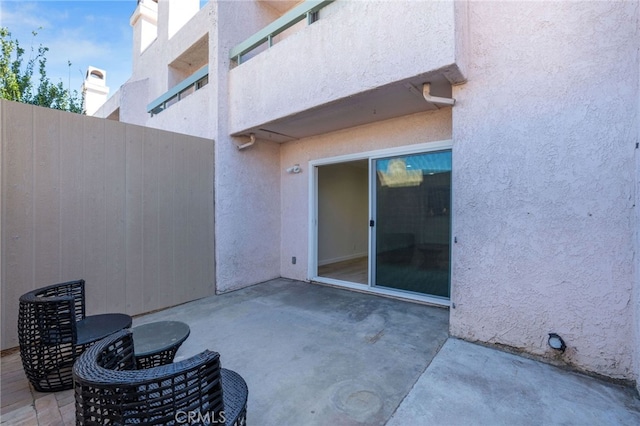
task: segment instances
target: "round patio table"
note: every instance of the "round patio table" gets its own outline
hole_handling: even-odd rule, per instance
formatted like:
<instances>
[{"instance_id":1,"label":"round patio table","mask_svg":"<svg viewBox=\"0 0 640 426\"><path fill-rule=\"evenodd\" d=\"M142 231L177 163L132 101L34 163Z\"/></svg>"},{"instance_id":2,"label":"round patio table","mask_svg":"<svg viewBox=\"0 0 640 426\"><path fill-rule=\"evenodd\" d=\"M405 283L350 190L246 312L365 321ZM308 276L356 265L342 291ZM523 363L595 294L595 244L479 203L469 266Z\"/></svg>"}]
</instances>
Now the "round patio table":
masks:
<instances>
[{"instance_id":1,"label":"round patio table","mask_svg":"<svg viewBox=\"0 0 640 426\"><path fill-rule=\"evenodd\" d=\"M178 349L190 334L190 329L188 325L182 322L174 321L160 321L137 326L132 329L134 345L134 352L138 368L143 369L172 363Z\"/></svg>"},{"instance_id":2,"label":"round patio table","mask_svg":"<svg viewBox=\"0 0 640 426\"><path fill-rule=\"evenodd\" d=\"M121 329L130 328L132 323L132 319L130 315L115 313L102 314L87 316L76 323L77 337L76 345L85 345L102 339Z\"/></svg>"}]
</instances>

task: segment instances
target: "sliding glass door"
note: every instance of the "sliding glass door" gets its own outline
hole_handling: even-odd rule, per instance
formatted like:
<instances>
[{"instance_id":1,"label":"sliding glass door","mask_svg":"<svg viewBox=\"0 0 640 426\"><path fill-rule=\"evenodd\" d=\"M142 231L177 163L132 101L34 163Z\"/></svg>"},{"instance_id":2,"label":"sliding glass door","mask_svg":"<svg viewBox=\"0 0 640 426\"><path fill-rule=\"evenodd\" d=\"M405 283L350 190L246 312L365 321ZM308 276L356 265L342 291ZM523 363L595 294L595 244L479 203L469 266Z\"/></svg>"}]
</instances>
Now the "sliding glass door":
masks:
<instances>
[{"instance_id":1,"label":"sliding glass door","mask_svg":"<svg viewBox=\"0 0 640 426\"><path fill-rule=\"evenodd\" d=\"M322 166L317 168L317 198L318 202L317 217L317 276L367 286L369 282L369 233L368 229L369 211L369 161L364 159Z\"/></svg>"},{"instance_id":2,"label":"sliding glass door","mask_svg":"<svg viewBox=\"0 0 640 426\"><path fill-rule=\"evenodd\" d=\"M310 179L312 195L310 209L310 249L309 275L312 280L380 294L395 295L440 304L447 305L450 297L451 192L452 158L450 140L337 157L309 162L314 171Z\"/></svg>"},{"instance_id":3,"label":"sliding glass door","mask_svg":"<svg viewBox=\"0 0 640 426\"><path fill-rule=\"evenodd\" d=\"M371 286L404 291L445 298L450 297L451 183L451 150L390 157L372 160L372 196L371 245L373 254Z\"/></svg>"}]
</instances>

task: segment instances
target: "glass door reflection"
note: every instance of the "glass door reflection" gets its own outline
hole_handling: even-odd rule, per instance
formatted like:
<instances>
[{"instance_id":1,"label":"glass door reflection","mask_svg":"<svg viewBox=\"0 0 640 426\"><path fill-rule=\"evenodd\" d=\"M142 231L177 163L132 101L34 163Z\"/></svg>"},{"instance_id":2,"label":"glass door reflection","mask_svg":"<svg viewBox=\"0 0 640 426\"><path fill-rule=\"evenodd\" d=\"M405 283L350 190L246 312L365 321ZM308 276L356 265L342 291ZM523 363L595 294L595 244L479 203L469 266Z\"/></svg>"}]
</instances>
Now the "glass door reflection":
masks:
<instances>
[{"instance_id":1,"label":"glass door reflection","mask_svg":"<svg viewBox=\"0 0 640 426\"><path fill-rule=\"evenodd\" d=\"M373 285L445 298L450 297L451 183L451 150L392 157L374 160L375 179L374 210L374 240Z\"/></svg>"}]
</instances>

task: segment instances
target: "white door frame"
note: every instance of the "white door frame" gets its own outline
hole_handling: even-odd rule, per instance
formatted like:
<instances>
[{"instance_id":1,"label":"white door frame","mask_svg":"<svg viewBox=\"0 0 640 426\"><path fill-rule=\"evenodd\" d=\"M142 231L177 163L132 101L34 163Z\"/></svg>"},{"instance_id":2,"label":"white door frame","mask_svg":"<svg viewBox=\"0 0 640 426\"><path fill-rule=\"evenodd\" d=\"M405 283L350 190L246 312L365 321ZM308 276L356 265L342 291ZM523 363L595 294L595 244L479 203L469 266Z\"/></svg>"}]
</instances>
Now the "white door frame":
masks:
<instances>
[{"instance_id":1,"label":"white door frame","mask_svg":"<svg viewBox=\"0 0 640 426\"><path fill-rule=\"evenodd\" d=\"M369 227L369 279L366 285L355 283L324 277L319 277L317 273L318 267L318 167L323 166L359 160L369 160L369 218L374 219L374 192L372 186L375 182L371 171L373 160L397 156L432 152L434 151L451 150L453 145L452 140L444 140L400 147L383 149L331 157L309 161L309 203L308 244L308 280L312 281L388 296L433 304L441 306L450 306L450 299L443 298L372 286L373 277L375 237L374 228Z\"/></svg>"}]
</instances>

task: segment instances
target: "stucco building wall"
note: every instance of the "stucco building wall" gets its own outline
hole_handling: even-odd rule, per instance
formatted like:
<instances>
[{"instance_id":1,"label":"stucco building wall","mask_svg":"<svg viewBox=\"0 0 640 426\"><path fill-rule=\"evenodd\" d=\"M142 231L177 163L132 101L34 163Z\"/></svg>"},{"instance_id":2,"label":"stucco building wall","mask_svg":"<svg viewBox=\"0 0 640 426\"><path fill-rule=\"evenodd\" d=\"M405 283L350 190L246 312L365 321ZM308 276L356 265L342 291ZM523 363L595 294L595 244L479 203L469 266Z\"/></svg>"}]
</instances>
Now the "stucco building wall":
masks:
<instances>
[{"instance_id":1,"label":"stucco building wall","mask_svg":"<svg viewBox=\"0 0 640 426\"><path fill-rule=\"evenodd\" d=\"M228 75L231 63L228 57L229 50L248 36L273 21L277 16L273 11L257 2L221 2L213 3L218 21L215 43L210 46L211 57L209 72L210 81L215 82L215 90L211 91L210 110L218 112L207 117L215 123L216 144L215 149L216 160L220 167L216 172L216 197L215 201L216 223L216 238L217 292L225 292L280 276L280 220L279 145L268 142L258 142L248 149L239 151L237 146L248 142L247 138L234 138L229 136L228 123L229 100Z\"/></svg>"},{"instance_id":2,"label":"stucco building wall","mask_svg":"<svg viewBox=\"0 0 640 426\"><path fill-rule=\"evenodd\" d=\"M280 276L308 280L309 161L342 155L449 139L453 140L453 206L452 287L451 334L467 339L503 345L616 378L635 379L640 376L640 249L638 202L640 159L635 144L640 138L638 1L592 2L410 2L402 11L396 3L337 1L321 11L321 20L302 30L298 28L270 49L259 48L238 68L228 58L230 49L281 15L261 1L211 1L170 38L164 5L180 5L179 0L160 0L159 35L135 61L133 76L120 92L120 120L215 139L216 289L225 292ZM280 144L259 140L247 151L236 148L249 140L245 137L233 137L229 134L358 93L449 65L468 82L452 88L457 104L451 109L420 113ZM168 65L207 33L210 84L152 118L146 111L146 104L173 86ZM558 332L569 345L565 354L554 353L546 344L548 332ZM357 57L345 55L344 43L362 45ZM403 36L414 33L427 44L402 43ZM302 174L288 174L284 169L300 163ZM294 62L308 67L309 72L292 73ZM381 29L376 35L369 32L371 25Z\"/></svg>"},{"instance_id":3,"label":"stucco building wall","mask_svg":"<svg viewBox=\"0 0 640 426\"><path fill-rule=\"evenodd\" d=\"M454 88L457 103L453 110L453 235L458 238L453 247L451 334L465 339L505 345L617 378L633 379L633 334L634 234L637 223L634 208L634 151L637 134L637 113L630 105L637 105L638 85L637 2L536 2L508 3L470 2L469 7L469 52L468 83ZM568 349L563 355L553 352L546 343L548 332L558 332L566 341Z\"/></svg>"},{"instance_id":4,"label":"stucco building wall","mask_svg":"<svg viewBox=\"0 0 640 426\"><path fill-rule=\"evenodd\" d=\"M635 156L636 162L636 183L635 206L635 221L636 225L635 234L636 239L634 255L636 260L635 265L635 285L634 289L635 305L635 314L633 322L635 326L635 347L634 351L635 355L635 370L636 388L640 394L640 253L640 230L637 224L640 224L640 157L637 147ZM639 97L638 118L636 123L640 123L640 95ZM637 143L640 143L640 124L638 127L639 135L638 133Z\"/></svg>"},{"instance_id":5,"label":"stucco building wall","mask_svg":"<svg viewBox=\"0 0 640 426\"><path fill-rule=\"evenodd\" d=\"M204 117L210 117L209 113L210 109L210 93L203 89L200 89L158 114L151 117L148 113L146 119L146 126L163 130L178 131L187 134L200 137L210 137L210 135L215 134L213 121Z\"/></svg>"},{"instance_id":6,"label":"stucco building wall","mask_svg":"<svg viewBox=\"0 0 640 426\"><path fill-rule=\"evenodd\" d=\"M369 90L431 71L443 69L443 73L453 81L461 79L456 63L456 44L453 0L431 2L419 1L388 2L384 1L336 1L320 11L321 19L309 26L302 32L296 33L236 68L230 73L229 90L233 93L230 118L230 133L242 132L250 128Z\"/></svg>"},{"instance_id":7,"label":"stucco building wall","mask_svg":"<svg viewBox=\"0 0 640 426\"><path fill-rule=\"evenodd\" d=\"M186 102L194 102L189 99L199 93L196 92L163 112L165 113L173 109L173 119L153 117L145 110L149 103L166 92L182 79L172 75L173 69L169 66L182 56L184 52L190 49L201 53L188 58L194 61L193 72L208 62L210 54L207 48L216 37L217 19L215 2L209 2L197 10L198 0L160 0L157 6L150 0L144 0L136 9L132 16L137 17L142 10L148 16L147 4L156 7L157 25L151 25L142 18L132 20L134 36L132 51L133 56L131 77L119 89L119 93L114 94L93 116L107 118L115 109L119 107L119 121L155 128L169 128L173 131L213 138L213 131L202 118L208 116L207 101L189 107L177 105ZM215 91L215 84L210 84L198 91L211 92ZM140 37L153 40L141 50ZM185 123L199 117L201 125ZM180 29L176 30L175 23L186 21ZM174 22L171 34L169 30L171 22ZM148 35L155 34L155 38Z\"/></svg>"},{"instance_id":8,"label":"stucco building wall","mask_svg":"<svg viewBox=\"0 0 640 426\"><path fill-rule=\"evenodd\" d=\"M635 235L636 239L635 244L635 290L634 294L635 298L635 315L634 319L635 329L635 368L636 388L640 394L640 225L640 129L640 72L638 72L637 94L636 118L635 122L637 134L636 138L635 161L635 176L636 180L635 189ZM640 10L636 15L636 44L640 47ZM640 70L640 53L636 58L636 65Z\"/></svg>"},{"instance_id":9,"label":"stucco building wall","mask_svg":"<svg viewBox=\"0 0 640 426\"><path fill-rule=\"evenodd\" d=\"M170 65L188 49L193 46L203 37L215 29L216 19L214 2L206 3L198 13L188 19L188 21L181 29L170 36L169 29L170 16L169 9L179 11L181 1L185 1L185 6L187 7L198 0L159 0L158 11L157 37L148 47L141 52L139 48L133 46L133 64L132 75L128 82L148 79L149 100L155 99L175 84L170 82ZM206 56L202 58L193 58L198 60L203 59L206 64ZM144 114L148 116L145 109Z\"/></svg>"},{"instance_id":10,"label":"stucco building wall","mask_svg":"<svg viewBox=\"0 0 640 426\"><path fill-rule=\"evenodd\" d=\"M387 148L398 147L428 142L447 140L451 138L451 109L443 109L438 111L415 114L408 116L321 135L283 144L281 148L280 159L281 201L282 205L281 222L282 253L280 273L284 277L302 280L308 280L309 191L309 161ZM288 174L284 169L298 163L304 171L298 174ZM290 260L294 256L298 259L295 265Z\"/></svg>"}]
</instances>

